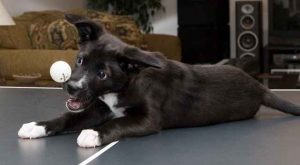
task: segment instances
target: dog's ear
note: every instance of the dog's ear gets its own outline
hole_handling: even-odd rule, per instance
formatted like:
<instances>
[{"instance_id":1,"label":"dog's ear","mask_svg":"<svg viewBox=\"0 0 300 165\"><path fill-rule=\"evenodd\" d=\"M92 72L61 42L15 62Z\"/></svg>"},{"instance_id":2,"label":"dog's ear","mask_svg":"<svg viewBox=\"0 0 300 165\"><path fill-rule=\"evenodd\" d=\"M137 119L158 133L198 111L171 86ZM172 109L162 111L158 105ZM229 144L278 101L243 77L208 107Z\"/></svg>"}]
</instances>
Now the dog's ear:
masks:
<instances>
[{"instance_id":1,"label":"dog's ear","mask_svg":"<svg viewBox=\"0 0 300 165\"><path fill-rule=\"evenodd\" d=\"M126 47L122 53L121 53L120 57L122 60L123 61L134 64L138 64L140 65L153 67L157 68L161 68L164 66L166 58L160 53L158 52L152 52L144 51L138 48L129 46L131 47Z\"/></svg>"},{"instance_id":2,"label":"dog's ear","mask_svg":"<svg viewBox=\"0 0 300 165\"><path fill-rule=\"evenodd\" d=\"M79 34L81 44L83 42L97 40L105 31L103 27L99 24L87 18L81 16L70 14L65 14L65 19L70 23L74 25L77 29Z\"/></svg>"}]
</instances>

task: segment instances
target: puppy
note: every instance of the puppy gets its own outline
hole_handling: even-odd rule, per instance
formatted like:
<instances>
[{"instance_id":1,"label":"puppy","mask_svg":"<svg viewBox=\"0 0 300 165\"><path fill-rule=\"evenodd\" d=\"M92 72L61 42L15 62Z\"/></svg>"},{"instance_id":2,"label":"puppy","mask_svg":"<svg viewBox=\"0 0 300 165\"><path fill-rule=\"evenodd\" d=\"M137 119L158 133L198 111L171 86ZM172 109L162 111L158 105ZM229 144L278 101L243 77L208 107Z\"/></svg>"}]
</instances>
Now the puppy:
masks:
<instances>
[{"instance_id":1,"label":"puppy","mask_svg":"<svg viewBox=\"0 0 300 165\"><path fill-rule=\"evenodd\" d=\"M59 117L50 121L32 122L23 125L17 134L21 138L37 138L72 131L81 131L77 141L79 147L95 147L115 141L125 137L146 135L156 133L163 129L183 127L194 127L253 118L262 104L294 115L300 115L299 107L276 96L258 82L237 68L226 66L198 65L189 65L167 59L158 52L148 52L128 45L105 31L101 25L82 17L74 15L66 15L66 19L77 28L80 36L80 49L75 67L70 79L63 86L70 96L65 105L70 111Z\"/></svg>"}]
</instances>

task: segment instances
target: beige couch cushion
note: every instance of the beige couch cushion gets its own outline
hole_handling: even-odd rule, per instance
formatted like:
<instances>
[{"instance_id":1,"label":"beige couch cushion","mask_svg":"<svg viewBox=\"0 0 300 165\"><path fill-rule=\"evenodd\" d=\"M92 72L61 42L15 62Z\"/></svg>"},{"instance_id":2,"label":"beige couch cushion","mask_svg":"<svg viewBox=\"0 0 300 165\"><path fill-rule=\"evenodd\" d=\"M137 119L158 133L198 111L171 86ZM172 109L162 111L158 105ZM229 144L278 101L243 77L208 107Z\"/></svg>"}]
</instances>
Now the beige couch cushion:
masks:
<instances>
[{"instance_id":1,"label":"beige couch cushion","mask_svg":"<svg viewBox=\"0 0 300 165\"><path fill-rule=\"evenodd\" d=\"M36 12L27 12L19 16L13 18L16 23L17 24L14 26L0 26L0 47L2 48L17 49L28 49L32 48L31 43L31 41L29 37L28 30L29 26L33 23L40 22L50 22L57 19L62 18L64 17L64 13L60 11L54 10L48 10L50 11Z\"/></svg>"},{"instance_id":2,"label":"beige couch cushion","mask_svg":"<svg viewBox=\"0 0 300 165\"><path fill-rule=\"evenodd\" d=\"M28 49L32 48L39 49L75 49L78 47L74 42L74 38L76 35L70 26L65 22L61 20L64 18L64 12L53 10L48 11L28 12L14 18L17 24L16 26L6 27L0 27L0 48L19 49ZM92 10L82 9L78 9L65 12L67 13L81 15L89 18L104 25L108 32L109 32L116 36L128 44L136 46L146 50L147 47L143 35L132 18L128 16L123 16L113 15L105 13Z\"/></svg>"},{"instance_id":3,"label":"beige couch cushion","mask_svg":"<svg viewBox=\"0 0 300 165\"><path fill-rule=\"evenodd\" d=\"M70 10L65 13L67 13L79 15L89 18L103 25L107 31L116 36L126 43L132 45L136 46L143 49L147 49L147 46L143 35L133 19L131 17L127 16L112 15L107 13L97 11L93 10L83 9L73 9L75 10Z\"/></svg>"},{"instance_id":4,"label":"beige couch cushion","mask_svg":"<svg viewBox=\"0 0 300 165\"><path fill-rule=\"evenodd\" d=\"M42 73L42 80L51 80L49 71L51 66L55 61L62 60L68 62L73 68L75 60L78 50L33 50L35 49L27 50L21 49L19 50L0 50L0 56L1 72L6 79L11 80L13 74L21 74Z\"/></svg>"},{"instance_id":5,"label":"beige couch cushion","mask_svg":"<svg viewBox=\"0 0 300 165\"><path fill-rule=\"evenodd\" d=\"M1 26L0 29L0 46L1 48L16 49L30 49L31 47L30 39L27 32L27 26L23 24L18 21L14 21L16 22L16 25L14 26L9 26L5 27Z\"/></svg>"},{"instance_id":6,"label":"beige couch cushion","mask_svg":"<svg viewBox=\"0 0 300 165\"><path fill-rule=\"evenodd\" d=\"M181 59L181 43L178 37L176 36L167 35L161 34L146 34L148 35L144 35L145 39L145 40L147 43L148 49L151 51L158 51L162 53L169 59L180 61Z\"/></svg>"},{"instance_id":7,"label":"beige couch cushion","mask_svg":"<svg viewBox=\"0 0 300 165\"><path fill-rule=\"evenodd\" d=\"M33 24L30 26L29 35L31 39L32 44L32 48L37 49L45 49L64 50L71 49L75 50L78 49L78 44L77 46L78 40L78 34L75 27L67 22L67 21L63 19L59 19L49 23L37 23Z\"/></svg>"}]
</instances>

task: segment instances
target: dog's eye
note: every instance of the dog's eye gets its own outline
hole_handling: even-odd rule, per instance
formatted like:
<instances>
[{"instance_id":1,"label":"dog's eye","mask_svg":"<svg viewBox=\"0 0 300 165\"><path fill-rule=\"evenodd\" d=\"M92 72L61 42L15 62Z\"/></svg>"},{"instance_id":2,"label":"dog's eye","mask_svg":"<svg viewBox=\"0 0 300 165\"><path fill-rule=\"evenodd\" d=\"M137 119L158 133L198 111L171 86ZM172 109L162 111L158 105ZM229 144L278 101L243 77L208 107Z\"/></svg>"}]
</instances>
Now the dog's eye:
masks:
<instances>
[{"instance_id":1,"label":"dog's eye","mask_svg":"<svg viewBox=\"0 0 300 165\"><path fill-rule=\"evenodd\" d=\"M83 58L79 57L78 59L77 57L77 63L78 65L82 65L83 61Z\"/></svg>"},{"instance_id":2,"label":"dog's eye","mask_svg":"<svg viewBox=\"0 0 300 165\"><path fill-rule=\"evenodd\" d=\"M102 71L100 71L98 72L98 76L101 80L105 80L107 77L106 73Z\"/></svg>"}]
</instances>

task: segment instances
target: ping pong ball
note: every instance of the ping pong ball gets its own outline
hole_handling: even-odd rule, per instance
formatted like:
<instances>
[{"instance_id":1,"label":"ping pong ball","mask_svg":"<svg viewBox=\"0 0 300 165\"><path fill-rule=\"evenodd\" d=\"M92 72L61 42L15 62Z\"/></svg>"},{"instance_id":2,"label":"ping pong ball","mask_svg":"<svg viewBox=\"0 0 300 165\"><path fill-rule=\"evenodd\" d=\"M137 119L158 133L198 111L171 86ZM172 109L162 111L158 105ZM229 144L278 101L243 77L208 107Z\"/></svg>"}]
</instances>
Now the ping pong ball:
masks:
<instances>
[{"instance_id":1,"label":"ping pong ball","mask_svg":"<svg viewBox=\"0 0 300 165\"><path fill-rule=\"evenodd\" d=\"M61 83L65 82L70 78L71 74L71 68L69 64L64 61L57 61L55 62L54 62L50 68L50 75L53 80L59 83Z\"/></svg>"}]
</instances>

